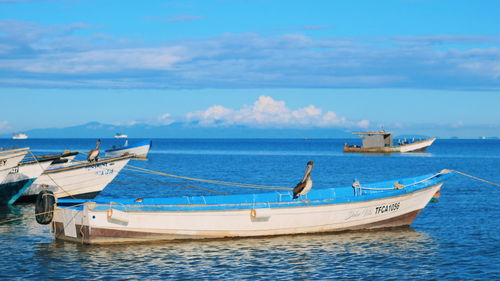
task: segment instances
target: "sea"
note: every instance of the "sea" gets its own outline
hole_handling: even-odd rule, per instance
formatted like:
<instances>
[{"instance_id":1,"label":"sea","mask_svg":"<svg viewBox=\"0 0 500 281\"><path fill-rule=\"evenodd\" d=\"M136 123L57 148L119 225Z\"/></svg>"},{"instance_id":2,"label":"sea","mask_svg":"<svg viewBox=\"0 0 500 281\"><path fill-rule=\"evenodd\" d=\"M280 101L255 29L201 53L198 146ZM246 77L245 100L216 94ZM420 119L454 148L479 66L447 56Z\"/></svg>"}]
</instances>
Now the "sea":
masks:
<instances>
[{"instance_id":1,"label":"sea","mask_svg":"<svg viewBox=\"0 0 500 281\"><path fill-rule=\"evenodd\" d=\"M438 202L428 204L411 226L387 230L314 235L297 235L261 238L97 246L55 240L48 225L38 225L33 217L0 224L0 280L269 280L500 280L500 187L457 174L445 182ZM147 160L132 160L129 165L174 175L195 178L274 186L293 186L302 179L308 160L316 162L311 175L314 189L351 185L355 178L362 183L416 176L452 169L500 184L500 139L438 139L425 153L403 154L344 154L342 148L345 142L356 143L358 140L330 139L152 139L153 145ZM156 197L274 192L269 190L214 185L146 173L139 173L127 167L98 196L121 198ZM41 139L11 140L0 140L0 147L29 147L37 155L57 153L67 150L86 152L95 147L95 139ZM20 204L8 207L0 207L0 221L32 215L34 211L33 204ZM124 143L118 139L102 139L102 149ZM142 139L128 139L131 144Z\"/></svg>"}]
</instances>

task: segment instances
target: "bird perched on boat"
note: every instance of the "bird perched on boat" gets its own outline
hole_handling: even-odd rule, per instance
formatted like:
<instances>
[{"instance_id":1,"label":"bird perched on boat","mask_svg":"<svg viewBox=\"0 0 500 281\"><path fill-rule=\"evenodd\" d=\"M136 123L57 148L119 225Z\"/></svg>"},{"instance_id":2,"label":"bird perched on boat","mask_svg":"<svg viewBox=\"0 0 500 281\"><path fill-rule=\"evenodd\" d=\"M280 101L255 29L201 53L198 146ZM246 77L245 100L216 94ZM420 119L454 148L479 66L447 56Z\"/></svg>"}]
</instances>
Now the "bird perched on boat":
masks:
<instances>
[{"instance_id":1,"label":"bird perched on boat","mask_svg":"<svg viewBox=\"0 0 500 281\"><path fill-rule=\"evenodd\" d=\"M96 143L96 148L92 150L90 150L87 154L87 158L88 162L98 161L98 157L100 152L100 144L101 142L99 138Z\"/></svg>"},{"instance_id":2,"label":"bird perched on boat","mask_svg":"<svg viewBox=\"0 0 500 281\"><path fill-rule=\"evenodd\" d=\"M293 192L293 199L299 198L298 197L306 194L311 190L312 186L312 181L310 177L311 172L314 165L314 161L308 161L307 166L303 179L294 187Z\"/></svg>"}]
</instances>

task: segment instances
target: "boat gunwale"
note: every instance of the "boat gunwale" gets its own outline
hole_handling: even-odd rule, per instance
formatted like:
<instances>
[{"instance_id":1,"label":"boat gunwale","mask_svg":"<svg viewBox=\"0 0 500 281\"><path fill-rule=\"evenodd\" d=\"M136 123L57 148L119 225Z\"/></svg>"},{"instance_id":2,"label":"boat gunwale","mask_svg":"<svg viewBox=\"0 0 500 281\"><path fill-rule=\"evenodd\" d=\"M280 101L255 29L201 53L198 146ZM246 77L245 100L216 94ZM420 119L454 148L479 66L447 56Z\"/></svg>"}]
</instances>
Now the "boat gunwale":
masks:
<instances>
[{"instance_id":1,"label":"boat gunwale","mask_svg":"<svg viewBox=\"0 0 500 281\"><path fill-rule=\"evenodd\" d=\"M77 169L92 166L108 163L115 162L132 158L135 157L132 155L123 155L118 157L104 158L103 159L96 162L93 162L77 163L74 165L63 167L58 167L46 169L44 172L44 174L60 173L61 172Z\"/></svg>"},{"instance_id":2,"label":"boat gunwale","mask_svg":"<svg viewBox=\"0 0 500 281\"><path fill-rule=\"evenodd\" d=\"M156 201L167 200L175 200L200 201L208 197L214 200L225 197L225 201L231 195L236 200L235 196L248 198L253 197L254 202L249 202L206 204L142 204L142 202L126 202L131 198L123 198L107 201L105 200L109 198L86 200L76 200L72 199L58 200L58 206L79 209L83 209L83 205L72 207L70 205L82 204L86 202L92 202L92 210L107 210L110 208L127 211L139 211L150 212L154 211L161 212L157 209L163 208L168 209L160 211L211 211L266 208L275 208L318 206L329 205L344 204L369 201L402 196L406 194L420 191L439 184L449 177L454 172L446 173L428 174L424 176L433 175L433 177L423 182L418 182L410 187L399 189L393 189L381 192L376 192L369 194L357 196L351 195L346 197L346 192L337 198L335 190L349 189L352 193L352 187L346 186L342 187L318 189L311 191L312 193L327 192L332 192L332 197L321 199L308 199L307 194L303 200L291 200L291 194L282 192L254 194L220 195L210 196L184 197L156 198L143 198L146 199L152 199ZM273 198L280 198L283 196L290 196L290 201L255 201L257 195L262 195L262 200L266 200L265 196L276 196ZM383 181L371 183L367 185L376 185L384 183L395 182L393 181ZM425 176L403 178L406 179L417 179ZM394 181L399 181L404 179L398 179Z\"/></svg>"},{"instance_id":3,"label":"boat gunwale","mask_svg":"<svg viewBox=\"0 0 500 281\"><path fill-rule=\"evenodd\" d=\"M26 148L20 148L5 150L0 150L0 154L4 154L13 153L22 152L26 151L30 149L29 147L24 147Z\"/></svg>"}]
</instances>

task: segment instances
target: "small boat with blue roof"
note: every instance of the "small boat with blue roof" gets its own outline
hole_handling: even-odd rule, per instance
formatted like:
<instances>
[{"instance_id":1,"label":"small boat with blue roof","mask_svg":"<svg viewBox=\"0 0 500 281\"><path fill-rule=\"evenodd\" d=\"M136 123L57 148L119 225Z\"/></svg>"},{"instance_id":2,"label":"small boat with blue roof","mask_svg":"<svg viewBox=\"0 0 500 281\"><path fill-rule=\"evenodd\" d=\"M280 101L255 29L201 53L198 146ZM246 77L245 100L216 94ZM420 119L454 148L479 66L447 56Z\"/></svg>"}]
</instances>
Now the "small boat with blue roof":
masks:
<instances>
[{"instance_id":1,"label":"small boat with blue roof","mask_svg":"<svg viewBox=\"0 0 500 281\"><path fill-rule=\"evenodd\" d=\"M372 183L362 183L355 181L351 186L311 189L310 166L308 162L308 169L302 181L293 189L253 194L225 195L161 198L131 198L127 199L107 198L98 198L91 200L57 199L49 194L39 193L37 201L37 221L42 224L51 224L56 239L92 244L137 243L141 242L180 241L196 239L214 239L320 233L359 230L370 230L406 226L410 225L442 185L454 172L449 170L419 176Z\"/></svg>"}]
</instances>

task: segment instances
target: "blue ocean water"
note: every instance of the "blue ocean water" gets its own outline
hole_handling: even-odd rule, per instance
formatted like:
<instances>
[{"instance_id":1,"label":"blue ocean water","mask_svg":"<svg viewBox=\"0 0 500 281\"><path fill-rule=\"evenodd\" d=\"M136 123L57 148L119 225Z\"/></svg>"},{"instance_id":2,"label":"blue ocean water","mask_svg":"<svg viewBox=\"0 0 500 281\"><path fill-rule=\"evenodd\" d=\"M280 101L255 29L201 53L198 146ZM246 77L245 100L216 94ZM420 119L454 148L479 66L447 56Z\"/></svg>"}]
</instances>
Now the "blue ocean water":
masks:
<instances>
[{"instance_id":1,"label":"blue ocean water","mask_svg":"<svg viewBox=\"0 0 500 281\"><path fill-rule=\"evenodd\" d=\"M409 228L379 231L316 235L299 235L270 238L235 239L218 241L97 246L90 246L54 240L47 226L38 225L33 218L0 225L0 279L10 280L89 279L103 280L140 279L154 280L177 279L279 279L316 280L331 279L372 280L492 280L500 278L500 188L461 176L456 175L445 183L438 203L430 203ZM315 165L312 173L313 189L350 185L355 177L362 183L437 172L444 168L454 169L500 184L500 140L437 140L426 153L381 155L343 154L342 145L347 140L325 139L285 139L281 140L251 139L208 140L190 139L154 139L149 161L134 160L131 165L187 177L279 186L293 186L301 179L307 162L314 161ZM191 195L211 195L207 190L235 194L267 191L201 184L125 170L100 194L107 197L161 197ZM88 151L95 146L95 139L30 139L26 140L0 140L0 147L29 146L37 154L57 153L66 150ZM0 208L0 221L33 214L34 206L27 204ZM103 148L124 142L116 139L103 139Z\"/></svg>"}]
</instances>

